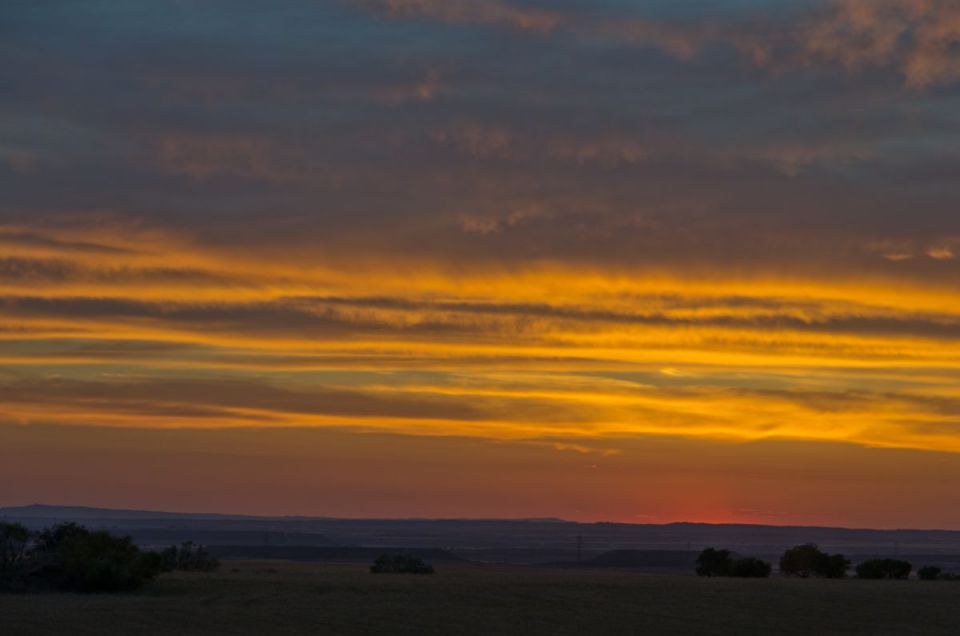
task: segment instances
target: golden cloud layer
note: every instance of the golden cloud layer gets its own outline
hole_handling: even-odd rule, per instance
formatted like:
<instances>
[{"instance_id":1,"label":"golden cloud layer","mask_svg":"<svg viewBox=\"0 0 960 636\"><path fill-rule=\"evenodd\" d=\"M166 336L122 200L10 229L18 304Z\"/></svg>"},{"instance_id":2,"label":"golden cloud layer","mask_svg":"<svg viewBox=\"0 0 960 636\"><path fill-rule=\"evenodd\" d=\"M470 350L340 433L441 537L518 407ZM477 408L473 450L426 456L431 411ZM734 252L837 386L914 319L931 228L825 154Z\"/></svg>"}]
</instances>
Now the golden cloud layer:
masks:
<instances>
[{"instance_id":1,"label":"golden cloud layer","mask_svg":"<svg viewBox=\"0 0 960 636\"><path fill-rule=\"evenodd\" d=\"M459 272L411 257L406 262L346 261L292 250L288 256L205 246L168 232L119 226L90 232L15 227L0 228L0 355L5 372L0 378L0 403L11 420L128 427L345 426L365 430L502 439L616 439L640 435L742 440L786 438L959 452L960 292L928 284L893 290L890 281L836 277L830 280L691 276L679 272L574 268L553 262L506 270L490 267Z\"/></svg>"}]
</instances>

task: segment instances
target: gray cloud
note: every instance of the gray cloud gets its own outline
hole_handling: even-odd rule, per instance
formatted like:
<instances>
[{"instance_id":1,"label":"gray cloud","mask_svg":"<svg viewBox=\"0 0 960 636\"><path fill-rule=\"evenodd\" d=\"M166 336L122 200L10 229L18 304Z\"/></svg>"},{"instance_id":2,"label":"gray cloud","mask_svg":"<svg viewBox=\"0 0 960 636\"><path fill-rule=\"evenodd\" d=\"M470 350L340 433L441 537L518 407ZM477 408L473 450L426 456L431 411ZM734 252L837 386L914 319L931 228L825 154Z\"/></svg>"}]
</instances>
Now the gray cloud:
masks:
<instances>
[{"instance_id":1,"label":"gray cloud","mask_svg":"<svg viewBox=\"0 0 960 636\"><path fill-rule=\"evenodd\" d=\"M71 405L77 408L77 414L95 417L97 413L204 419L211 417L224 417L268 421L278 416L323 415L355 417L373 416L427 419L478 419L482 416L479 410L461 401L430 396L413 397L380 395L369 392L312 387L308 390L294 390L252 380L193 378L180 380L149 379L145 380L87 381L60 379L32 379L0 384L0 402L11 404L46 404L53 400L61 407ZM258 414L243 413L243 408L263 411Z\"/></svg>"},{"instance_id":2,"label":"gray cloud","mask_svg":"<svg viewBox=\"0 0 960 636\"><path fill-rule=\"evenodd\" d=\"M916 337L946 340L960 339L960 319L951 314L903 314L895 316L865 315L869 308L851 308L850 312L807 318L791 315L791 309L821 313L818 305L791 305L789 299L774 308L765 300L710 298L675 302L674 309L694 308L709 310L711 315L697 316L671 314L671 297L650 296L651 309L628 312L604 311L538 304L432 302L385 298L295 298L272 301L199 303L143 301L81 297L55 298L0 296L0 306L9 317L42 317L72 320L149 320L159 325L195 332L298 336L356 336L403 334L413 337L511 338L519 334L540 341L539 327L531 319L549 319L574 331L609 324L686 328L693 327L714 327L733 330ZM741 316L738 310L751 307L757 309L768 307L771 313ZM395 311L393 316L379 315L375 310ZM642 308L644 303L641 297L635 304Z\"/></svg>"},{"instance_id":3,"label":"gray cloud","mask_svg":"<svg viewBox=\"0 0 960 636\"><path fill-rule=\"evenodd\" d=\"M139 224L165 227L195 235L200 242L244 249L277 245L313 246L319 254L410 255L455 262L555 260L712 268L719 260L732 269L822 273L835 270L950 281L956 268L922 256L933 246L960 233L957 215L955 90L940 70L924 91L905 88L897 74L913 57L943 55L929 16L941 15L947 34L953 10L943 3L871 3L861 25L847 2L815 9L785 2L758 15L716 7L698 16L654 2L640 11L581 3L480 2L368 2L362 12L353 3L293 3L275 12L215 2L186 22L178 11L134 2L127 11L99 11L64 2L10 11L9 34L1 49L14 61L1 69L4 149L35 157L30 171L0 171L5 196L0 219L30 225L68 213L95 226L106 213ZM913 240L918 259L892 264L866 247L889 238ZM891 28L899 44L838 73L841 54L870 52ZM6 240L44 248L38 232L5 233ZM109 246L45 244L80 253ZM740 54L758 56L762 71L737 59ZM815 47L807 51L809 34L819 28ZM844 28L856 36L843 48Z\"/></svg>"}]
</instances>

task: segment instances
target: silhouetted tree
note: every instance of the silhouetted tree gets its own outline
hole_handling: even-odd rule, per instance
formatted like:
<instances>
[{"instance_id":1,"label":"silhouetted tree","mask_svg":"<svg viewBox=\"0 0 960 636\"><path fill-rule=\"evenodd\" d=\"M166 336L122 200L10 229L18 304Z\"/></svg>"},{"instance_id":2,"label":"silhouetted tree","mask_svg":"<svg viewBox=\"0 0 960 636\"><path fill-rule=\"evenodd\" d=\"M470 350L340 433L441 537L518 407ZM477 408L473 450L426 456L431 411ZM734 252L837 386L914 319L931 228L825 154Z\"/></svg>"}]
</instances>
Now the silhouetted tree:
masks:
<instances>
[{"instance_id":1,"label":"silhouetted tree","mask_svg":"<svg viewBox=\"0 0 960 636\"><path fill-rule=\"evenodd\" d=\"M80 537L88 535L89 531L84 527L73 522L66 522L44 529L38 533L35 549L37 553L43 554L54 552L72 538Z\"/></svg>"},{"instance_id":2,"label":"silhouetted tree","mask_svg":"<svg viewBox=\"0 0 960 636\"><path fill-rule=\"evenodd\" d=\"M69 523L56 526L40 533L31 557L34 567L28 576L30 586L80 592L111 592L137 589L160 572L159 558L141 552L128 537L117 537L105 531L90 531L76 524Z\"/></svg>"},{"instance_id":3,"label":"silhouetted tree","mask_svg":"<svg viewBox=\"0 0 960 636\"><path fill-rule=\"evenodd\" d=\"M828 555L824 570L817 576L822 576L826 578L835 579L845 578L851 566L851 561L841 554Z\"/></svg>"},{"instance_id":4,"label":"silhouetted tree","mask_svg":"<svg viewBox=\"0 0 960 636\"><path fill-rule=\"evenodd\" d=\"M912 565L906 561L894 559L874 559L860 563L856 568L857 577L863 579L908 579L912 570Z\"/></svg>"},{"instance_id":5,"label":"silhouetted tree","mask_svg":"<svg viewBox=\"0 0 960 636\"><path fill-rule=\"evenodd\" d=\"M718 576L731 576L733 572L733 555L731 551L724 549L706 548L699 555L696 562L696 574L699 576L705 576L709 577Z\"/></svg>"},{"instance_id":6,"label":"silhouetted tree","mask_svg":"<svg viewBox=\"0 0 960 636\"><path fill-rule=\"evenodd\" d=\"M811 576L829 578L844 578L850 566L850 561L841 554L830 555L820 550L816 544L811 543L794 547L785 551L780 561L780 570L783 575L807 578Z\"/></svg>"},{"instance_id":7,"label":"silhouetted tree","mask_svg":"<svg viewBox=\"0 0 960 636\"><path fill-rule=\"evenodd\" d=\"M770 575L772 568L771 564L762 560L752 557L739 558L734 552L724 549L707 548L701 552L697 559L696 566L696 572L698 576L720 577L766 578Z\"/></svg>"},{"instance_id":8,"label":"silhouetted tree","mask_svg":"<svg viewBox=\"0 0 960 636\"><path fill-rule=\"evenodd\" d=\"M384 554L377 558L370 569L372 573L394 573L417 574L434 574L434 569L432 565L415 556L409 555L390 555Z\"/></svg>"},{"instance_id":9,"label":"silhouetted tree","mask_svg":"<svg viewBox=\"0 0 960 636\"><path fill-rule=\"evenodd\" d=\"M75 523L62 523L32 535L23 525L0 522L0 589L8 591L57 590L84 592L110 592L136 589L159 574L162 568L162 556L155 553L144 553L127 537L117 537L105 531L91 531Z\"/></svg>"},{"instance_id":10,"label":"silhouetted tree","mask_svg":"<svg viewBox=\"0 0 960 636\"><path fill-rule=\"evenodd\" d=\"M806 544L786 550L781 558L780 563L780 570L782 574L790 576L797 576L803 578L807 578L815 574L818 568L818 564L823 561L826 556L815 544Z\"/></svg>"},{"instance_id":11,"label":"silhouetted tree","mask_svg":"<svg viewBox=\"0 0 960 636\"><path fill-rule=\"evenodd\" d=\"M766 578L770 576L773 567L770 563L754 557L737 558L733 564L733 569L732 576L746 578Z\"/></svg>"}]
</instances>

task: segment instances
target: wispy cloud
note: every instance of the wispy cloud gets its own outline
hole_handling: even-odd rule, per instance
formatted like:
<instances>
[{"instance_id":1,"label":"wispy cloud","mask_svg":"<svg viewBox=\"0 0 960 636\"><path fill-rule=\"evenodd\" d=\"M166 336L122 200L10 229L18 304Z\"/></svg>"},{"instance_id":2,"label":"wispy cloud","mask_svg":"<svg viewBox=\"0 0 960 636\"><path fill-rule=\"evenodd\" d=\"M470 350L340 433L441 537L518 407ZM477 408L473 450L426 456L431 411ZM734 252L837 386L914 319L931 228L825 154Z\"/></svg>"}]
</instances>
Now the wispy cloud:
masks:
<instances>
[{"instance_id":1,"label":"wispy cloud","mask_svg":"<svg viewBox=\"0 0 960 636\"><path fill-rule=\"evenodd\" d=\"M518 439L562 434L596 439L633 434L675 435L721 439L800 438L950 450L951 422L960 408L950 384L957 375L960 306L953 295L934 286L891 297L880 283L683 277L640 278L625 270L579 271L556 263L509 273L482 270L464 276L417 265L418 275L388 275L381 266L356 271L304 257L274 259L142 229L117 230L106 249L87 249L93 237L35 228L18 257L1 262L3 364L15 374L0 386L0 403L22 421L59 421L90 425L165 427L192 423L213 426L338 426ZM797 381L813 371L830 377L831 388ZM159 267L173 255L184 269ZM629 380L616 377L627 370L638 375ZM309 294L320 286L331 294Z\"/></svg>"},{"instance_id":2,"label":"wispy cloud","mask_svg":"<svg viewBox=\"0 0 960 636\"><path fill-rule=\"evenodd\" d=\"M713 45L729 46L755 65L781 72L817 67L822 69L841 68L853 74L872 69L891 69L901 74L908 86L918 88L951 83L960 78L955 42L960 38L960 9L950 0L832 0L809 4L802 9L785 9L786 18L778 19L768 12L748 21L727 22L717 19L692 23L639 18L629 15L610 17L598 14L536 9L517 3L494 0L459 1L429 0L354 0L359 7L394 18L420 17L458 24L476 24L513 28L540 34L567 32L586 38L598 38L638 46L653 47L680 59L692 59Z\"/></svg>"}]
</instances>

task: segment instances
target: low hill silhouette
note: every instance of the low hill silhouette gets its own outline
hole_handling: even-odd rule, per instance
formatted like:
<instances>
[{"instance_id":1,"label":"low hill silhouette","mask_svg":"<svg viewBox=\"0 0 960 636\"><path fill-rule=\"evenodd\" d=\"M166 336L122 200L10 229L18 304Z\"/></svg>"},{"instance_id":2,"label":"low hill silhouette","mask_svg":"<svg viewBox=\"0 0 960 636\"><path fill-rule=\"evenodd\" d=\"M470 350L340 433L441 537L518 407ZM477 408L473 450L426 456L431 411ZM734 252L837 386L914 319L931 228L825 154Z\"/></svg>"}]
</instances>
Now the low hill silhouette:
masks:
<instances>
[{"instance_id":1,"label":"low hill silhouette","mask_svg":"<svg viewBox=\"0 0 960 636\"><path fill-rule=\"evenodd\" d=\"M271 517L265 516L125 510L40 505L0 508L0 520L16 521L36 530L54 522L71 521L132 537L138 545L153 546L192 541L255 553L254 548L287 549L298 558L311 554L336 559L336 551L325 552L320 548L441 549L472 562L530 564L593 562L598 567L679 568L679 560L708 547L722 547L742 554L775 557L788 547L813 542L831 552L840 552L859 559L859 555L895 557L909 555L917 562L952 563L960 551L960 530L886 530L819 527L683 523L664 524L580 523L555 519L357 519L293 516Z\"/></svg>"}]
</instances>

